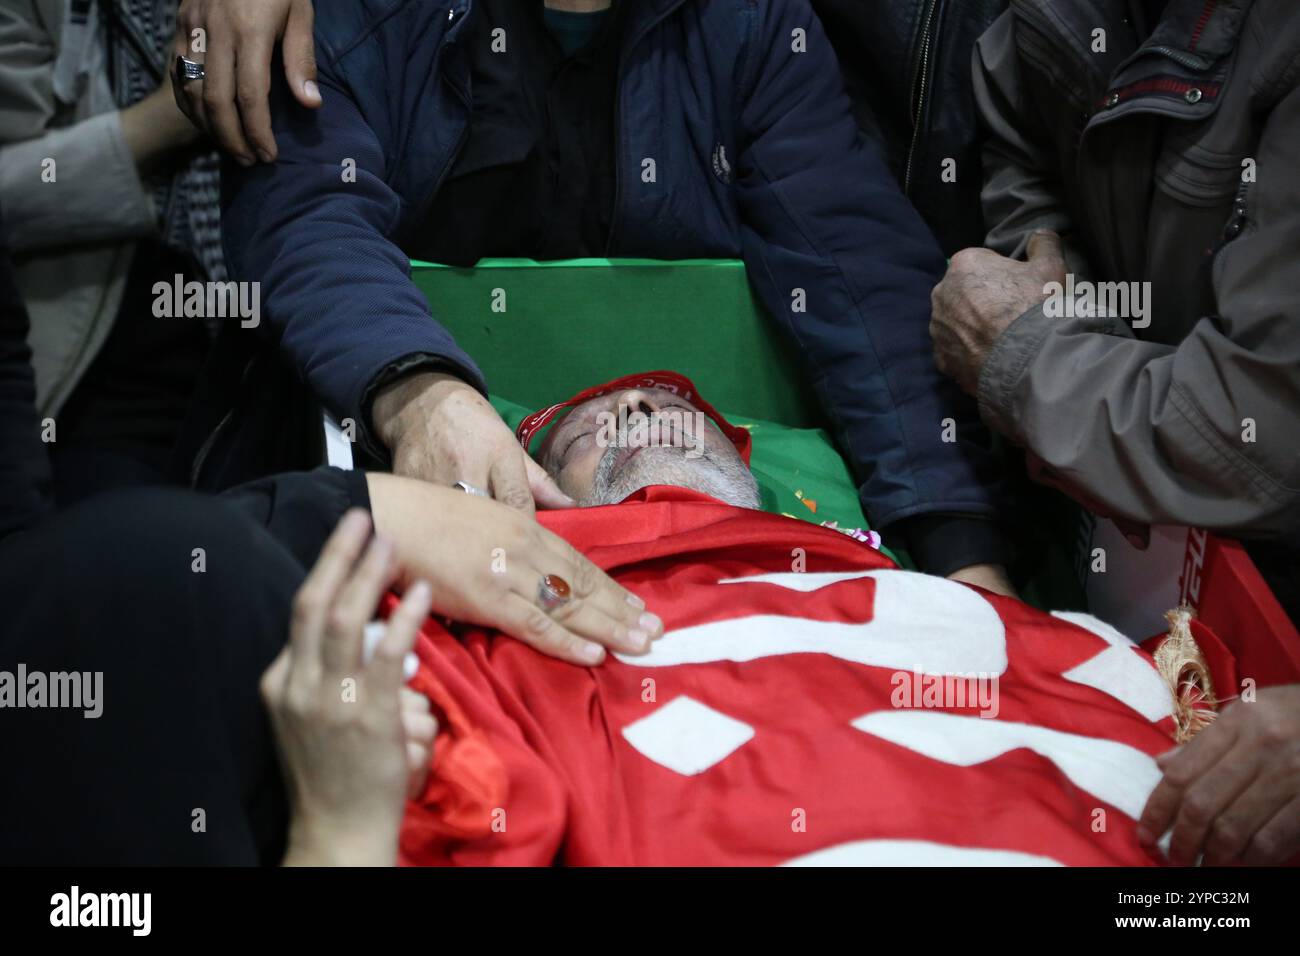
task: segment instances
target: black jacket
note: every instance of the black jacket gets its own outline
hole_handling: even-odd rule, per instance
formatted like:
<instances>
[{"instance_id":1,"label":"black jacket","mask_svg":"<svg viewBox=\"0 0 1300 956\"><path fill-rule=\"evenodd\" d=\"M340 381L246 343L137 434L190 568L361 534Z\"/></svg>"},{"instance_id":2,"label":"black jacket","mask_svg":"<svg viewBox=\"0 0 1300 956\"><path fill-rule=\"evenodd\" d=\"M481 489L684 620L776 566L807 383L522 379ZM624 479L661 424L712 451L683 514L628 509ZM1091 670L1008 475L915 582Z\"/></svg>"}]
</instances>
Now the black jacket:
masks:
<instances>
[{"instance_id":1,"label":"black jacket","mask_svg":"<svg viewBox=\"0 0 1300 956\"><path fill-rule=\"evenodd\" d=\"M982 245L985 233L980 204L981 168L978 120L972 91L971 60L975 41L1007 7L1007 0L811 0L839 57L860 126L877 131L885 142L891 169L949 257L960 248ZM953 159L955 180L944 176L945 161Z\"/></svg>"}]
</instances>

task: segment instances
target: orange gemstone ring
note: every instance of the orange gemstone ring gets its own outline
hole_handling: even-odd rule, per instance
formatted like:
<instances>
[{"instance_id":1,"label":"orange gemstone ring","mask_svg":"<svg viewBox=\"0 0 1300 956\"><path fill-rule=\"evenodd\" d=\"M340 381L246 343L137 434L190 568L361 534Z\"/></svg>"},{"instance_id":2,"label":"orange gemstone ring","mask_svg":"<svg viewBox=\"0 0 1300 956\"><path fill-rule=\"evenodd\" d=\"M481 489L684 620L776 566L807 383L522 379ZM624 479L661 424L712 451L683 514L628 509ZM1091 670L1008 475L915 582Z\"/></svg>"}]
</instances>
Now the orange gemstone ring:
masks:
<instances>
[{"instance_id":1,"label":"orange gemstone ring","mask_svg":"<svg viewBox=\"0 0 1300 956\"><path fill-rule=\"evenodd\" d=\"M569 584L562 577L552 574L546 574L540 579L538 590L538 603L548 613L569 602L571 593Z\"/></svg>"}]
</instances>

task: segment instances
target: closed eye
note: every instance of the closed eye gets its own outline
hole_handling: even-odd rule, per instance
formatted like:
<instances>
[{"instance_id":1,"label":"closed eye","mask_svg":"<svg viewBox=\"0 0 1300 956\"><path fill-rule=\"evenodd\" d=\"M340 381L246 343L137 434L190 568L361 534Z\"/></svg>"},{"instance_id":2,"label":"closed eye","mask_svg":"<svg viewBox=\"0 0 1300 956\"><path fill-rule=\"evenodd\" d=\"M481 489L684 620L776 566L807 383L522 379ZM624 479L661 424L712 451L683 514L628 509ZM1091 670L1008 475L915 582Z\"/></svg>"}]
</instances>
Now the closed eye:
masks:
<instances>
[{"instance_id":1,"label":"closed eye","mask_svg":"<svg viewBox=\"0 0 1300 956\"><path fill-rule=\"evenodd\" d=\"M577 434L569 441L565 444L564 448L560 454L559 460L562 465L565 460L569 451L578 440L593 433L590 431L585 431Z\"/></svg>"}]
</instances>

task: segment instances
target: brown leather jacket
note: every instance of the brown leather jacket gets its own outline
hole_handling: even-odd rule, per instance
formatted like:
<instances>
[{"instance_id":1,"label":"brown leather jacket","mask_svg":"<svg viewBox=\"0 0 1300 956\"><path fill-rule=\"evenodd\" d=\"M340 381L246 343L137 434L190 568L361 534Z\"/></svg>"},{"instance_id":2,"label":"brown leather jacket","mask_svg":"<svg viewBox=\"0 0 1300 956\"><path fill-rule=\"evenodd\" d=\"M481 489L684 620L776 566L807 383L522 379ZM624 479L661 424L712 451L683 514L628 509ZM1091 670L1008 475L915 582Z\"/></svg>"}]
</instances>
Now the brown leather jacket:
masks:
<instances>
[{"instance_id":1,"label":"brown leather jacket","mask_svg":"<svg viewBox=\"0 0 1300 956\"><path fill-rule=\"evenodd\" d=\"M988 134L983 201L991 249L1020 257L1032 230L1051 227L1063 235L1069 268L1080 282L1150 282L1146 311L1095 317L1051 317L1043 306L1022 315L999 339L980 377L979 400L985 420L1041 458L1058 486L1129 521L1196 525L1235 536L1294 542L1300 534L1300 5L1293 0L1170 0L1154 28L1142 22L1148 5L1121 0L1012 0L1010 8L978 42L974 58L975 98Z\"/></svg>"}]
</instances>

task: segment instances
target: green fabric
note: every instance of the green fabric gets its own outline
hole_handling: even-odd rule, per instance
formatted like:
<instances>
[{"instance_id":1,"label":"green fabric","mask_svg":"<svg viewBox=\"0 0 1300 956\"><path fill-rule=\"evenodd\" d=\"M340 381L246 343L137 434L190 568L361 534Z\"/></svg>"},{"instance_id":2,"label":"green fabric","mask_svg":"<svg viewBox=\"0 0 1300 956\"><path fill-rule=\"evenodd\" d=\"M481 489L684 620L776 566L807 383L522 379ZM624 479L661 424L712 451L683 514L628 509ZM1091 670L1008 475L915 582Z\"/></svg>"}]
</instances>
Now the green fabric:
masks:
<instances>
[{"instance_id":1,"label":"green fabric","mask_svg":"<svg viewBox=\"0 0 1300 956\"><path fill-rule=\"evenodd\" d=\"M716 407L763 420L802 428L826 426L793 349L754 299L740 261L689 260L675 261L584 259L541 263L515 259L487 259L470 269L412 262L412 279L430 301L432 312L480 366L493 393L527 407L538 408L619 375L667 368L691 377Z\"/></svg>"},{"instance_id":2,"label":"green fabric","mask_svg":"<svg viewBox=\"0 0 1300 956\"><path fill-rule=\"evenodd\" d=\"M565 11L545 8L543 13L546 26L566 56L570 56L589 45L603 26L612 8L590 12Z\"/></svg>"},{"instance_id":3,"label":"green fabric","mask_svg":"<svg viewBox=\"0 0 1300 956\"><path fill-rule=\"evenodd\" d=\"M497 408L512 429L527 414L622 374L661 369L677 371L690 377L712 404L736 424L750 426L753 439L752 468L762 492L764 509L816 523L834 521L842 528L867 528L851 473L823 427L824 421L791 350L752 296L742 262L725 260L676 261L583 259L553 262L488 258L469 270L413 261L412 278L429 300L433 312L484 371Z\"/></svg>"},{"instance_id":4,"label":"green fabric","mask_svg":"<svg viewBox=\"0 0 1300 956\"><path fill-rule=\"evenodd\" d=\"M761 491L764 511L783 514L816 524L834 521L841 529L868 528L851 474L828 434L821 429L802 429L731 415L723 409L718 409L734 424L749 428L752 439L751 467ZM492 403L513 431L525 416L536 410L493 395ZM882 548L892 558L899 561L901 556Z\"/></svg>"}]
</instances>

